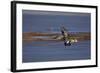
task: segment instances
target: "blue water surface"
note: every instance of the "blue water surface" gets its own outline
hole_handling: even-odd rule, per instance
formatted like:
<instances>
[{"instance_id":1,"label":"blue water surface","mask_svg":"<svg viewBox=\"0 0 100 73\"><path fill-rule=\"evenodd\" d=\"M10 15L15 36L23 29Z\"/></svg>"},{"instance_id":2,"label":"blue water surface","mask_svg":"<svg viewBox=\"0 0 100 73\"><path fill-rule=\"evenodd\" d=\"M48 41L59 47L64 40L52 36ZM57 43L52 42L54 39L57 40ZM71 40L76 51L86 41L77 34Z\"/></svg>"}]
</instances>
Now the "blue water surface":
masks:
<instances>
[{"instance_id":1,"label":"blue water surface","mask_svg":"<svg viewBox=\"0 0 100 73\"><path fill-rule=\"evenodd\" d=\"M70 46L65 47L63 43L64 42L54 42L46 41L44 42L28 42L23 44L23 62L38 62L53 61L57 61L72 60L84 60L89 59L91 58L90 51L91 51L90 48L90 41L86 41L75 43L74 43Z\"/></svg>"}]
</instances>

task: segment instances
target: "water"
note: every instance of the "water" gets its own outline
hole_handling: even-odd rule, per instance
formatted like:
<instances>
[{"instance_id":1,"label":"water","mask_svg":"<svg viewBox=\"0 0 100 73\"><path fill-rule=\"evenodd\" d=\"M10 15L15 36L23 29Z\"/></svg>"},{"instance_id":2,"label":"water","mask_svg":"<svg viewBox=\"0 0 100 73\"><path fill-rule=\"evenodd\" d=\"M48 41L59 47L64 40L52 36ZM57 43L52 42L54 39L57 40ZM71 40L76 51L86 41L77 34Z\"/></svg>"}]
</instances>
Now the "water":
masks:
<instances>
[{"instance_id":1,"label":"water","mask_svg":"<svg viewBox=\"0 0 100 73\"><path fill-rule=\"evenodd\" d=\"M91 23L91 14L89 13L82 13L70 12L66 12L62 13L64 12L47 11L43 11L29 10L23 10L22 12L23 22L22 20L23 24L23 27L22 25L23 31L24 33L29 32L42 32L42 33L46 32L50 33L48 32L61 32L60 28L62 25L69 30L67 31L70 32L90 32L91 26L90 27ZM62 42L46 41L42 41L40 42L24 42L23 46L23 50L22 53L23 57L22 61L26 63L31 62L41 62L52 61L56 61L73 60L81 60L90 59L91 57L90 41L84 41L76 43L75 43L70 46L65 47L63 41ZM42 39L44 37L43 35ZM49 38L44 38L47 39Z\"/></svg>"},{"instance_id":2,"label":"water","mask_svg":"<svg viewBox=\"0 0 100 73\"><path fill-rule=\"evenodd\" d=\"M43 42L43 41L39 42L25 42L23 45L23 59L22 61L26 63L33 62L40 62L55 61L63 61L67 60L65 61L70 60L84 60L89 59L91 58L91 54L90 56L91 53L90 50L91 52L90 45L90 41L84 41L76 43L74 43L70 46L65 47L63 43L63 42L46 41Z\"/></svg>"}]
</instances>

